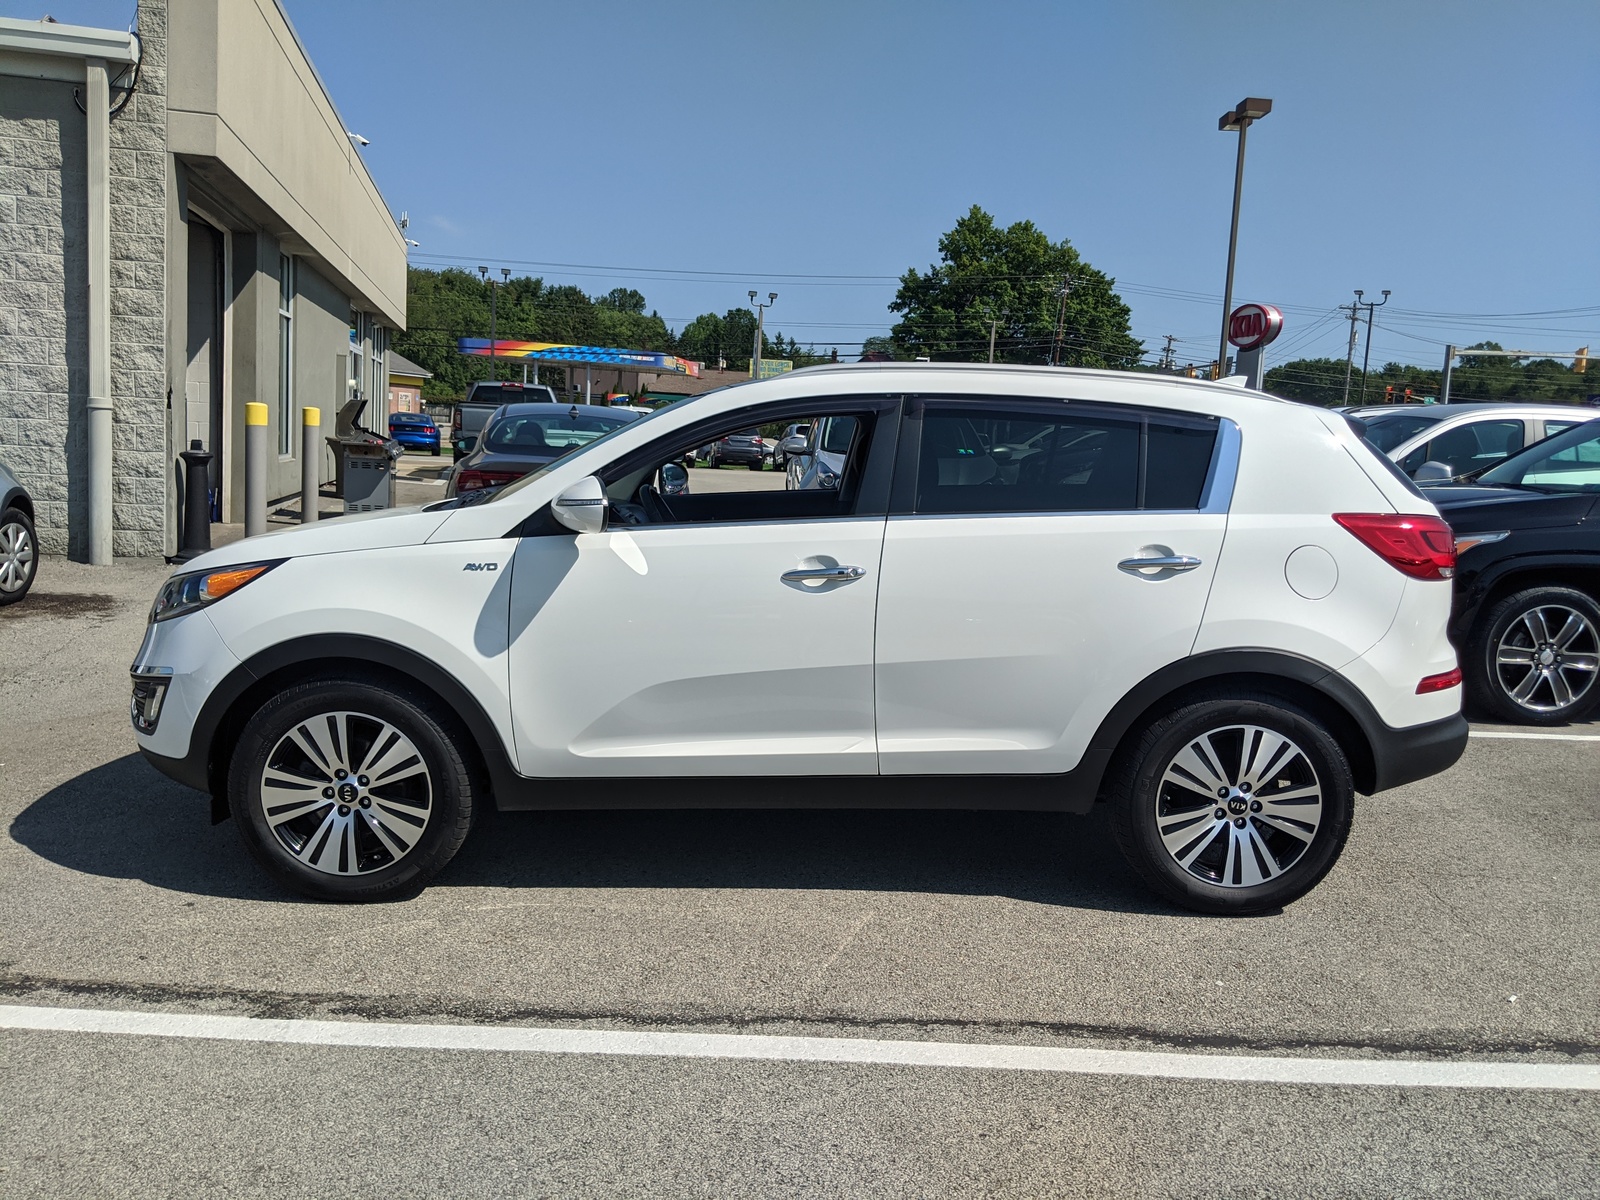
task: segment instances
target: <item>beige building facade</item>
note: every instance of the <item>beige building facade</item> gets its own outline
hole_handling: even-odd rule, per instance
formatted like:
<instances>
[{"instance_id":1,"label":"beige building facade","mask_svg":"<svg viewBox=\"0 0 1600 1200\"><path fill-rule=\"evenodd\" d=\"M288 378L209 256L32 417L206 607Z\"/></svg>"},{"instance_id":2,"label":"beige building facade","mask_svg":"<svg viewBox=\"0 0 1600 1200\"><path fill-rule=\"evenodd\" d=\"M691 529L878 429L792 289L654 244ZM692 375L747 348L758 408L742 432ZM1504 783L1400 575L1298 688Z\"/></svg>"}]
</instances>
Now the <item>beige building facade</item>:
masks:
<instances>
[{"instance_id":1,"label":"beige building facade","mask_svg":"<svg viewBox=\"0 0 1600 1200\"><path fill-rule=\"evenodd\" d=\"M86 559L173 553L178 541L179 453L196 442L212 454L213 519L242 520L244 404L267 404L272 441L267 492L274 499L298 493L301 408L318 407L330 431L336 407L359 395L386 409L388 336L405 322L405 242L319 76L277 0L140 0L135 33L0 19L0 235L0 246L20 267L0 281L0 333L11 334L0 357L0 452L37 499L44 549ZM324 450L318 473L333 478L332 456Z\"/></svg>"}]
</instances>

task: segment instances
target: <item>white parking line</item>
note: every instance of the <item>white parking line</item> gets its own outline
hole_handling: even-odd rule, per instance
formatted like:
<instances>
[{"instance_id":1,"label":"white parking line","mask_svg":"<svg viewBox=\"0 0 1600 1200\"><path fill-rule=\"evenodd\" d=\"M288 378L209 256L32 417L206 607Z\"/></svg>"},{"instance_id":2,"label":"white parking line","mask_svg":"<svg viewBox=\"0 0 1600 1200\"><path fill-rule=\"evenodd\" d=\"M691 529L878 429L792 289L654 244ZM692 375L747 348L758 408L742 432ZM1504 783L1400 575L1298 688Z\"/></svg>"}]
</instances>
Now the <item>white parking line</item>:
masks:
<instances>
[{"instance_id":1,"label":"white parking line","mask_svg":"<svg viewBox=\"0 0 1600 1200\"><path fill-rule=\"evenodd\" d=\"M1586 742L1600 742L1600 735L1591 735L1555 733L1479 731L1474 730L1469 733L1469 738L1517 740L1540 740Z\"/></svg>"},{"instance_id":2,"label":"white parking line","mask_svg":"<svg viewBox=\"0 0 1600 1200\"><path fill-rule=\"evenodd\" d=\"M493 1026L372 1023L2 1005L0 1028L29 1030L369 1048L807 1062L1001 1070L1311 1085L1572 1090L1600 1090L1600 1065L1478 1061L1352 1060L840 1038L618 1031Z\"/></svg>"}]
</instances>

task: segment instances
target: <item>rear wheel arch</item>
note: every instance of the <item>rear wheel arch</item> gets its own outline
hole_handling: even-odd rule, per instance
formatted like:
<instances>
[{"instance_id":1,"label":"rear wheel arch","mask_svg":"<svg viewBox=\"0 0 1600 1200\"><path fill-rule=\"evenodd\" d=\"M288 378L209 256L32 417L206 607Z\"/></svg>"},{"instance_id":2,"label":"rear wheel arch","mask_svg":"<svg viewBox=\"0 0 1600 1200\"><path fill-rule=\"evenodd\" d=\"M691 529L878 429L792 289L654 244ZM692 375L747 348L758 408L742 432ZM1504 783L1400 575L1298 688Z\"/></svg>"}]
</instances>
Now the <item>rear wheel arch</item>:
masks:
<instances>
[{"instance_id":1,"label":"rear wheel arch","mask_svg":"<svg viewBox=\"0 0 1600 1200\"><path fill-rule=\"evenodd\" d=\"M24 490L16 489L6 496L0 504L0 512L9 509L15 509L21 512L32 521L37 521L37 516L30 498Z\"/></svg>"},{"instance_id":2,"label":"rear wheel arch","mask_svg":"<svg viewBox=\"0 0 1600 1200\"><path fill-rule=\"evenodd\" d=\"M1112 764L1158 719L1197 700L1224 697L1270 697L1298 708L1322 722L1346 756L1358 791L1368 795L1376 788L1377 768L1373 744L1362 718L1375 723L1379 719L1355 688L1321 664L1282 652L1249 650L1219 652L1194 656L1163 668L1132 689L1103 720L1089 748L1108 753Z\"/></svg>"},{"instance_id":3,"label":"rear wheel arch","mask_svg":"<svg viewBox=\"0 0 1600 1200\"><path fill-rule=\"evenodd\" d=\"M1494 578L1481 593L1474 606L1470 626L1459 631L1463 640L1470 639L1496 606L1507 597L1521 591L1540 586L1565 587L1583 592L1600 603L1600 561L1592 566L1550 563L1522 565L1508 570Z\"/></svg>"},{"instance_id":4,"label":"rear wheel arch","mask_svg":"<svg viewBox=\"0 0 1600 1200\"><path fill-rule=\"evenodd\" d=\"M295 684L315 679L342 679L405 688L435 703L437 719L456 727L474 760L470 766L493 794L514 772L498 732L478 701L448 672L416 652L383 640L350 635L318 635L267 649L243 663L214 690L196 723L195 734L207 747L207 780L214 822L227 819L227 782L233 749L246 722L268 699Z\"/></svg>"}]
</instances>

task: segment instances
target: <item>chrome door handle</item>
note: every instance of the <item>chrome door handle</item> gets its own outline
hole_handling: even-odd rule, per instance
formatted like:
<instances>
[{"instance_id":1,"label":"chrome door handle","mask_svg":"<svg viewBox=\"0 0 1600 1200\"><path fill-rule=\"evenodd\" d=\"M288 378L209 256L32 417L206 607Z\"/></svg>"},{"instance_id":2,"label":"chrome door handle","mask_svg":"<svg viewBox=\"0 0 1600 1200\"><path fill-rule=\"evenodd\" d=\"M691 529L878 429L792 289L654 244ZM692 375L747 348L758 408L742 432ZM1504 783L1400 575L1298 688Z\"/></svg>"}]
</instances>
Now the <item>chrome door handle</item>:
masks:
<instances>
[{"instance_id":1,"label":"chrome door handle","mask_svg":"<svg viewBox=\"0 0 1600 1200\"><path fill-rule=\"evenodd\" d=\"M858 566L838 566L829 568L797 569L785 572L781 577L782 581L801 583L812 581L848 581L858 579L866 575L866 569Z\"/></svg>"},{"instance_id":2,"label":"chrome door handle","mask_svg":"<svg viewBox=\"0 0 1600 1200\"><path fill-rule=\"evenodd\" d=\"M1138 557L1122 560L1118 565L1119 569L1132 574L1138 574L1148 571L1160 571L1187 572L1202 565L1202 560L1193 556L1181 555L1170 555L1153 557Z\"/></svg>"}]
</instances>

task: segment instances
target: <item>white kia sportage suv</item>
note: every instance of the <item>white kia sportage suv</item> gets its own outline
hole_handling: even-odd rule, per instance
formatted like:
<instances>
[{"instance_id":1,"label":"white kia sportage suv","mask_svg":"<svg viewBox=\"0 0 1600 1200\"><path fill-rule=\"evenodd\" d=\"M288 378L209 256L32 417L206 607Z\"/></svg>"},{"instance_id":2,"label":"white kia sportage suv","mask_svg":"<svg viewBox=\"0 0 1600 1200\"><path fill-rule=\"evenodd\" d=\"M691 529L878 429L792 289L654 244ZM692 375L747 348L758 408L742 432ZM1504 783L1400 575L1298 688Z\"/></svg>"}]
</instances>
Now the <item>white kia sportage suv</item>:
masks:
<instances>
[{"instance_id":1,"label":"white kia sportage suv","mask_svg":"<svg viewBox=\"0 0 1600 1200\"><path fill-rule=\"evenodd\" d=\"M1456 658L1446 635L1454 541L1430 504L1332 413L1225 384L1059 369L890 364L815 368L723 390L656 411L497 491L253 537L191 561L161 589L133 670L132 718L141 752L168 775L211 794L215 819L233 815L254 857L283 884L321 898L363 900L421 884L463 844L475 810L739 805L1087 809L1106 802L1119 845L1145 881L1176 903L1225 914L1259 911L1295 900L1330 870L1347 838L1354 792L1375 793L1446 769L1466 745ZM729 431L833 416L854 422L833 488L784 489L776 476L745 472L749 489L664 496L659 471ZM780 658L753 659L747 650L797 628Z\"/></svg>"}]
</instances>

